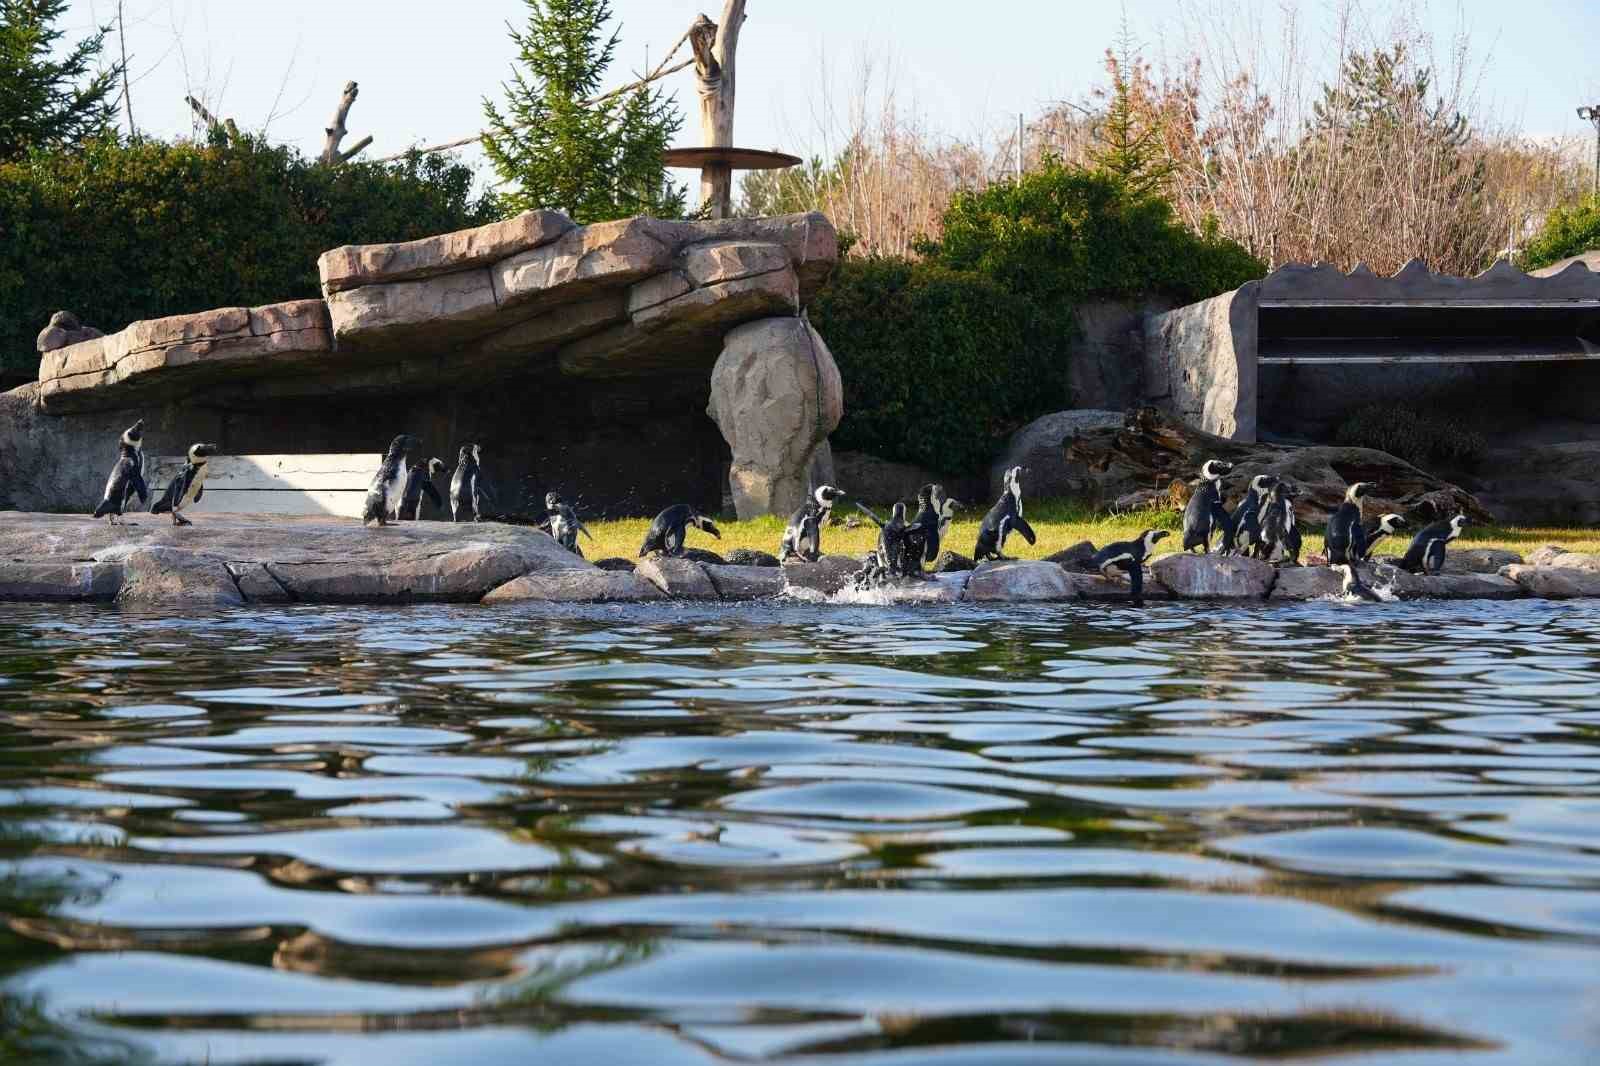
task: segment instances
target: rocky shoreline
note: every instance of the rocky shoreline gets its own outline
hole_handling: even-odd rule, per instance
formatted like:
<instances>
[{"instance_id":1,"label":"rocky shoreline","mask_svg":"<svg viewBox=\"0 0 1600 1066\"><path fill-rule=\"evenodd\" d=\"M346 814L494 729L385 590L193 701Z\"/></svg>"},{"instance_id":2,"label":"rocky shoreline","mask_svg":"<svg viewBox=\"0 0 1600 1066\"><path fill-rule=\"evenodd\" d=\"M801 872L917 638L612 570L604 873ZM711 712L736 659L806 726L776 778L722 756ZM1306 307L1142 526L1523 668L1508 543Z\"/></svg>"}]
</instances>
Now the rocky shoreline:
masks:
<instances>
[{"instance_id":1,"label":"rocky shoreline","mask_svg":"<svg viewBox=\"0 0 1600 1066\"><path fill-rule=\"evenodd\" d=\"M295 603L348 604L575 602L751 601L781 596L874 603L1126 601L1129 586L1049 560L995 562L858 594L848 591L861 560L840 554L781 566L726 564L691 558L641 559L633 570L600 567L568 553L543 532L515 525L421 523L366 529L346 519L200 514L194 527L179 528L144 514L116 527L78 515L0 512L0 602L113 602L126 605L209 607ZM1573 553L1551 546L1522 557L1483 548L1451 552L1445 574L1424 577L1403 573L1381 563L1361 568L1367 584L1390 590L1397 599L1563 599L1600 597L1600 556ZM1151 600L1315 600L1339 595L1339 577L1324 567L1284 568L1245 558L1169 554L1152 562L1144 596Z\"/></svg>"}]
</instances>

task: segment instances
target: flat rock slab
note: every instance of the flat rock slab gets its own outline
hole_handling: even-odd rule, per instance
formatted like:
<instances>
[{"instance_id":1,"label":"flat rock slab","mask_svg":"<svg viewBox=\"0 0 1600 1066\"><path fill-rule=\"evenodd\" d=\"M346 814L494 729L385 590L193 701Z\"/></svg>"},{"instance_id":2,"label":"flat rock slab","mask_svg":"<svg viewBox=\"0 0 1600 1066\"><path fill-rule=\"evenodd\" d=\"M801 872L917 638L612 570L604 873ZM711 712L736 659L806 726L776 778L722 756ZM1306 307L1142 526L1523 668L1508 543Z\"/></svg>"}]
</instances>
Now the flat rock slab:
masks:
<instances>
[{"instance_id":1,"label":"flat rock slab","mask_svg":"<svg viewBox=\"0 0 1600 1066\"><path fill-rule=\"evenodd\" d=\"M788 588L782 568L772 567L724 564L703 566L720 597L725 600L752 600L779 596Z\"/></svg>"},{"instance_id":2,"label":"flat rock slab","mask_svg":"<svg viewBox=\"0 0 1600 1066\"><path fill-rule=\"evenodd\" d=\"M471 544L438 554L398 560L388 564L357 565L314 562L267 562L266 569L295 599L303 602L350 603L478 602L488 592L520 576L539 570L560 569L544 554L512 546ZM569 566L581 562L564 551Z\"/></svg>"},{"instance_id":3,"label":"flat rock slab","mask_svg":"<svg viewBox=\"0 0 1600 1066\"><path fill-rule=\"evenodd\" d=\"M1265 599L1272 589L1276 576L1275 568L1267 562L1238 556L1170 554L1158 558L1151 564L1150 571L1154 580L1174 596L1187 599Z\"/></svg>"},{"instance_id":4,"label":"flat rock slab","mask_svg":"<svg viewBox=\"0 0 1600 1066\"><path fill-rule=\"evenodd\" d=\"M128 605L198 608L203 609L242 606L245 601L226 564L216 557L192 551L163 547L145 547L128 552L122 562L124 580L116 598L117 604Z\"/></svg>"},{"instance_id":5,"label":"flat rock slab","mask_svg":"<svg viewBox=\"0 0 1600 1066\"><path fill-rule=\"evenodd\" d=\"M287 589L276 580L262 563L254 562L227 563L228 569L245 600L251 603L283 603L292 602L293 598Z\"/></svg>"},{"instance_id":6,"label":"flat rock slab","mask_svg":"<svg viewBox=\"0 0 1600 1066\"><path fill-rule=\"evenodd\" d=\"M896 605L926 603L954 603L963 600L972 573L965 571L956 571L938 574L925 581L909 580L898 581L874 592L874 596L880 596L883 602Z\"/></svg>"},{"instance_id":7,"label":"flat rock slab","mask_svg":"<svg viewBox=\"0 0 1600 1066\"><path fill-rule=\"evenodd\" d=\"M1504 566L1523 563L1524 559L1520 554L1508 550L1483 548L1475 549L1452 549L1447 550L1443 571L1447 574L1479 574L1496 575Z\"/></svg>"},{"instance_id":8,"label":"flat rock slab","mask_svg":"<svg viewBox=\"0 0 1600 1066\"><path fill-rule=\"evenodd\" d=\"M798 589L806 589L827 596L834 596L848 586L853 575L863 567L862 560L846 555L825 555L813 562L789 561L782 564L782 571L789 586Z\"/></svg>"},{"instance_id":9,"label":"flat rock slab","mask_svg":"<svg viewBox=\"0 0 1600 1066\"><path fill-rule=\"evenodd\" d=\"M1304 601L1342 596L1342 573L1321 565L1280 568L1270 595L1272 599ZM1357 565L1357 572L1364 584L1381 591L1390 591L1399 599L1416 598L1422 591L1421 578L1382 563Z\"/></svg>"},{"instance_id":10,"label":"flat rock slab","mask_svg":"<svg viewBox=\"0 0 1600 1066\"><path fill-rule=\"evenodd\" d=\"M1600 597L1600 573L1577 569L1519 564L1511 564L1502 569L1500 576L1515 583L1527 595L1542 599L1559 600L1592 597Z\"/></svg>"},{"instance_id":11,"label":"flat rock slab","mask_svg":"<svg viewBox=\"0 0 1600 1066\"><path fill-rule=\"evenodd\" d=\"M125 579L121 562L22 561L11 559L0 559L0 601L34 602L73 601L110 601L115 598Z\"/></svg>"},{"instance_id":12,"label":"flat rock slab","mask_svg":"<svg viewBox=\"0 0 1600 1066\"><path fill-rule=\"evenodd\" d=\"M1109 581L1101 576L1069 572L1058 564L1045 561L1016 560L980 564L972 573L966 587L965 600L984 602L1047 602L1081 599L1129 599L1132 593L1128 585ZM1146 597L1166 598L1164 592L1151 581L1146 584Z\"/></svg>"},{"instance_id":13,"label":"flat rock slab","mask_svg":"<svg viewBox=\"0 0 1600 1066\"><path fill-rule=\"evenodd\" d=\"M705 566L689 559L653 555L639 561L635 570L638 577L651 583L669 597L675 599L718 600L720 596Z\"/></svg>"},{"instance_id":14,"label":"flat rock slab","mask_svg":"<svg viewBox=\"0 0 1600 1066\"><path fill-rule=\"evenodd\" d=\"M1527 594L1522 586L1512 579L1494 574L1468 573L1460 574L1443 573L1413 578L1419 587L1418 596L1428 599L1477 600L1487 599L1496 600L1519 598Z\"/></svg>"},{"instance_id":15,"label":"flat rock slab","mask_svg":"<svg viewBox=\"0 0 1600 1066\"><path fill-rule=\"evenodd\" d=\"M494 589L483 598L485 605L533 601L556 602L637 602L666 599L665 595L657 586L630 571L620 572L592 568L580 570L557 570L524 575Z\"/></svg>"}]
</instances>

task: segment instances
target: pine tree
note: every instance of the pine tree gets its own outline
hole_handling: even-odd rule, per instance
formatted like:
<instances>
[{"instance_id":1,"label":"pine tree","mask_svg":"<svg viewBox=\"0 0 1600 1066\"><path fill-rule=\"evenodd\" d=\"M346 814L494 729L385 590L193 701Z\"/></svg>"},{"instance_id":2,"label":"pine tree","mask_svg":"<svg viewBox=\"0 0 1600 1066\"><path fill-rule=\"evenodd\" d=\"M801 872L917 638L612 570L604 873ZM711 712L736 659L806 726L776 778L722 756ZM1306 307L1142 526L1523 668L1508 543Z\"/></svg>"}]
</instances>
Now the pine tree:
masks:
<instances>
[{"instance_id":1,"label":"pine tree","mask_svg":"<svg viewBox=\"0 0 1600 1066\"><path fill-rule=\"evenodd\" d=\"M1140 196L1157 192L1175 170L1167 153L1159 122L1148 102L1148 70L1139 54L1125 17L1115 51L1107 49L1105 64L1111 81L1105 114L1097 130L1099 145L1091 157L1097 166L1120 177L1131 192Z\"/></svg>"},{"instance_id":2,"label":"pine tree","mask_svg":"<svg viewBox=\"0 0 1600 1066\"><path fill-rule=\"evenodd\" d=\"M58 59L52 59L65 32L55 27L67 5L67 0L0 0L0 161L15 160L31 149L74 145L106 131L113 124L116 101L113 97L121 66L95 71L108 28L102 28L84 38Z\"/></svg>"},{"instance_id":3,"label":"pine tree","mask_svg":"<svg viewBox=\"0 0 1600 1066\"><path fill-rule=\"evenodd\" d=\"M605 72L613 61L620 35L604 31L612 16L609 0L524 0L529 10L526 29L509 31L518 51L503 110L487 99L483 103L489 127L483 138L485 150L505 189L498 198L507 214L531 208L557 208L582 224L640 214L671 218L683 215L686 189L668 183L661 155L684 121L672 98L645 86L594 104Z\"/></svg>"}]
</instances>

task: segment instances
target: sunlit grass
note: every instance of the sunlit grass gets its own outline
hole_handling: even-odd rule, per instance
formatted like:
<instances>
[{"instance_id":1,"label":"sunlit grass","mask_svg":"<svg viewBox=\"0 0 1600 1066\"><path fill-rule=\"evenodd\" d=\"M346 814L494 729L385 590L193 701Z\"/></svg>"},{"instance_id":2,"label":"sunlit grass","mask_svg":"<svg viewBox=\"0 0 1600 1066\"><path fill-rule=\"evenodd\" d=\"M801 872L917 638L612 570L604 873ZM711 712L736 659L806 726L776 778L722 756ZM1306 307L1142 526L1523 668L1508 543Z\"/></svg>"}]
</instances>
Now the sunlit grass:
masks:
<instances>
[{"instance_id":1,"label":"sunlit grass","mask_svg":"<svg viewBox=\"0 0 1600 1066\"><path fill-rule=\"evenodd\" d=\"M1066 500L1028 500L1025 515L1039 537L1032 547L1015 535L1007 543L1007 554L1023 558L1042 558L1086 539L1100 547L1115 540L1131 539L1150 527L1179 531L1182 515L1172 510L1148 510L1113 516ZM1459 547L1504 548L1524 554L1544 544L1556 543L1575 551L1600 553L1600 528L1469 527L1463 532ZM718 520L720 541L691 528L686 543L725 555L738 547L776 554L785 522L774 515L747 521ZM597 540L581 545L587 558L635 557L650 523L649 517L588 522ZM823 549L830 553L861 554L875 547L878 530L847 501L835 511L835 522L823 533ZM966 555L972 552L983 510L976 507L958 516L952 526L948 548ZM1321 529L1306 529L1306 551L1321 551ZM1390 554L1404 548L1405 540L1392 538L1379 550ZM1163 541L1158 550L1178 550L1178 537ZM853 516L861 520L858 528L846 528L841 522ZM878 514L887 517L885 508L873 507Z\"/></svg>"}]
</instances>

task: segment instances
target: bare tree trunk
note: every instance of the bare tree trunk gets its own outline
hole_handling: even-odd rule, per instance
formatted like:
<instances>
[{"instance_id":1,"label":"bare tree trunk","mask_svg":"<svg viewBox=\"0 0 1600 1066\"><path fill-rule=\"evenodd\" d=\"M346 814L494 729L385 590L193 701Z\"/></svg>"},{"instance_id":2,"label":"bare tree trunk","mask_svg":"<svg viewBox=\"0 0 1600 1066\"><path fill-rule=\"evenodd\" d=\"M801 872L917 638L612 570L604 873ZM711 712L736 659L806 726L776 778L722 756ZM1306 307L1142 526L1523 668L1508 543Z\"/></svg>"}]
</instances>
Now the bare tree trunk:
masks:
<instances>
[{"instance_id":1,"label":"bare tree trunk","mask_svg":"<svg viewBox=\"0 0 1600 1066\"><path fill-rule=\"evenodd\" d=\"M137 134L132 111L124 21L124 0L118 0L116 16L117 20L119 46L121 54L121 71L123 87L122 93L128 125L129 139L137 138Z\"/></svg>"},{"instance_id":2,"label":"bare tree trunk","mask_svg":"<svg viewBox=\"0 0 1600 1066\"><path fill-rule=\"evenodd\" d=\"M326 165L335 165L347 157L340 154L339 145L348 132L345 122L349 112L358 95L358 87L356 81L349 81L345 85L331 124L325 128L325 144L319 160ZM359 151L364 144L351 152Z\"/></svg>"},{"instance_id":3,"label":"bare tree trunk","mask_svg":"<svg viewBox=\"0 0 1600 1066\"><path fill-rule=\"evenodd\" d=\"M740 27L745 17L745 0L725 0L721 24L713 24L703 14L689 30L689 39L695 55L700 111L702 142L705 147L732 147L735 103L735 58ZM713 218L727 218L732 212L732 167L725 164L711 164L702 169L701 201Z\"/></svg>"}]
</instances>

